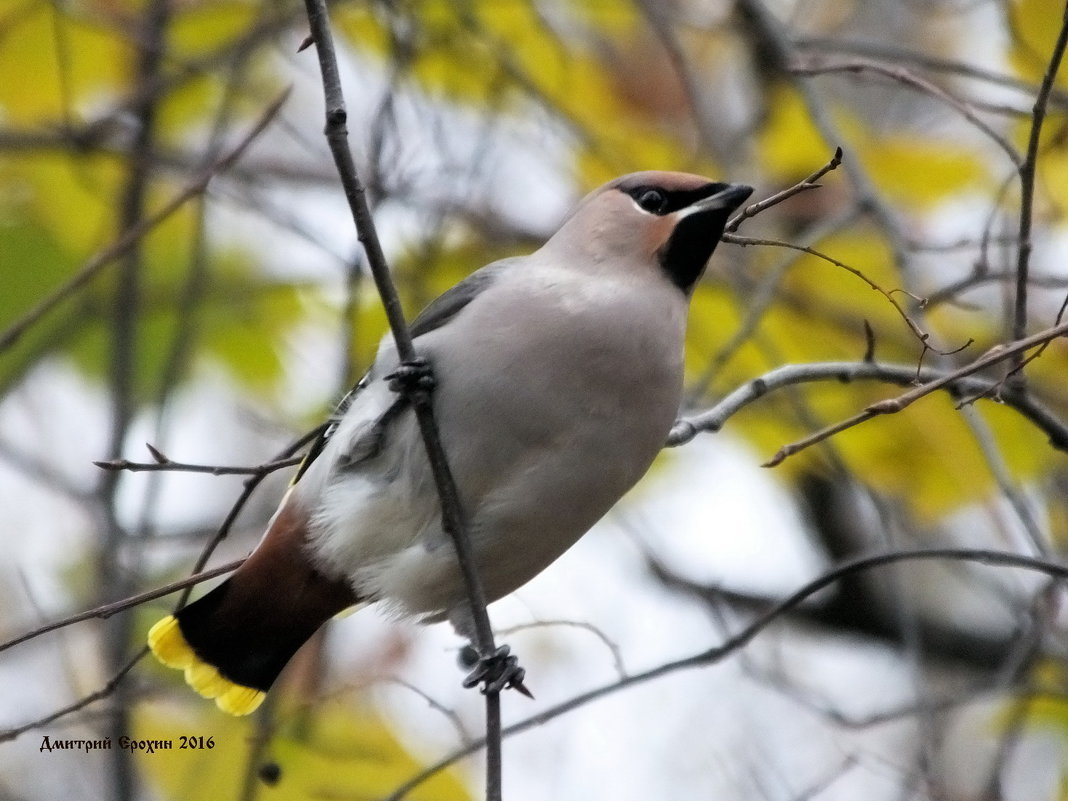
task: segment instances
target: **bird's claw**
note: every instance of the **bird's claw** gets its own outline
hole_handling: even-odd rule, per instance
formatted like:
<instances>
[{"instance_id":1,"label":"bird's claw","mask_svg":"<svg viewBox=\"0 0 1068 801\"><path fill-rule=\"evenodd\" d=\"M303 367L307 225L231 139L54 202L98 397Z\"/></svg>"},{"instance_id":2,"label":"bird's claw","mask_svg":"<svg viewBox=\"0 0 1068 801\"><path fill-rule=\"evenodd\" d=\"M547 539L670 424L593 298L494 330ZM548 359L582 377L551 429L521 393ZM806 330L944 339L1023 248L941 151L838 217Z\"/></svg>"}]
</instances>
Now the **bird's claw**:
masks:
<instances>
[{"instance_id":1,"label":"bird's claw","mask_svg":"<svg viewBox=\"0 0 1068 801\"><path fill-rule=\"evenodd\" d=\"M514 689L533 700L533 695L523 682L525 671L519 664L517 656L511 655L509 646L503 644L491 655L487 657L478 656L473 648L465 649L465 665L475 664L473 668L463 681L463 687L470 688L482 684L481 693L498 693L505 689Z\"/></svg>"},{"instance_id":2,"label":"bird's claw","mask_svg":"<svg viewBox=\"0 0 1068 801\"><path fill-rule=\"evenodd\" d=\"M392 372L384 377L388 384L389 389L394 392L406 395L416 391L424 391L428 392L434 389L436 382L431 365L425 357L415 356L411 360L403 362Z\"/></svg>"}]
</instances>

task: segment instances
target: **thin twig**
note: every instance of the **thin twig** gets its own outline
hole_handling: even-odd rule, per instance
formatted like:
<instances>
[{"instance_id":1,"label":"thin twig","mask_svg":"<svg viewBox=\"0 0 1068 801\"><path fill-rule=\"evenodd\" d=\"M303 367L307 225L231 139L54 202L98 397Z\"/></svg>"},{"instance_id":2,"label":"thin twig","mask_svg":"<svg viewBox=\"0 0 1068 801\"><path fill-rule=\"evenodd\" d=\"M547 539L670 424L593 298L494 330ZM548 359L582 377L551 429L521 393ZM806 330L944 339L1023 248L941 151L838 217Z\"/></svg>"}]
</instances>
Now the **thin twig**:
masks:
<instances>
[{"instance_id":1,"label":"thin twig","mask_svg":"<svg viewBox=\"0 0 1068 801\"><path fill-rule=\"evenodd\" d=\"M795 62L790 69L793 74L804 76L811 76L839 72L861 73L868 72L879 74L928 94L942 101L953 108L1000 147L1008 156L1013 165L1018 169L1022 166L1022 160L1015 147L1003 136L995 130L977 115L971 105L938 86L897 65L889 65L863 59L829 62L811 57L801 62Z\"/></svg>"},{"instance_id":2,"label":"thin twig","mask_svg":"<svg viewBox=\"0 0 1068 801\"><path fill-rule=\"evenodd\" d=\"M500 631L502 636L526 630L554 627L570 627L585 630L594 635L605 647L611 654L614 669L621 678L628 674L621 650L618 644L614 641L603 631L595 625L584 621L561 619L550 619L548 620L538 620L509 627Z\"/></svg>"},{"instance_id":3,"label":"thin twig","mask_svg":"<svg viewBox=\"0 0 1068 801\"><path fill-rule=\"evenodd\" d=\"M202 571L159 587L78 613L39 627L0 644L1 652L47 633L90 619L106 619L117 613L192 586L202 582L233 571L243 563L245 559L239 559L209 570Z\"/></svg>"},{"instance_id":4,"label":"thin twig","mask_svg":"<svg viewBox=\"0 0 1068 801\"><path fill-rule=\"evenodd\" d=\"M781 240L749 237L735 234L723 234L722 241L743 246L760 246L777 247L806 253L836 266L857 277L888 300L926 351L933 350L941 355L950 355L966 348L972 343L970 339L962 345L950 350L941 350L933 347L930 343L930 334L923 329L894 297L895 293L902 293L913 299L922 308L927 300L903 289L886 290L865 275L862 271L812 247L800 245Z\"/></svg>"},{"instance_id":5,"label":"thin twig","mask_svg":"<svg viewBox=\"0 0 1068 801\"><path fill-rule=\"evenodd\" d=\"M96 702L112 695L125 677L149 652L149 647L145 646L109 679L101 689L83 696L76 701L46 716L7 730L0 731L0 743L13 740L25 733L45 726L61 718L79 711Z\"/></svg>"},{"instance_id":6,"label":"thin twig","mask_svg":"<svg viewBox=\"0 0 1068 801\"><path fill-rule=\"evenodd\" d=\"M841 165L843 158L843 151L840 146L836 146L834 154L827 164L798 183L765 199L747 206L738 214L730 220L724 229L726 233L736 232L743 221L756 215L767 209L784 201L793 196L808 190L819 188L818 180Z\"/></svg>"},{"instance_id":7,"label":"thin twig","mask_svg":"<svg viewBox=\"0 0 1068 801\"><path fill-rule=\"evenodd\" d=\"M737 0L736 7L747 27L756 40L755 48L769 57L771 67L785 79L792 78L814 126L828 147L849 142L835 122L830 107L813 88L811 79L790 74L790 65L796 60L795 47L785 26L761 0ZM897 214L881 197L872 178L858 159L848 159L842 166L855 192L858 207L870 214L881 229L891 249L897 269L905 279L910 278L912 271L905 227Z\"/></svg>"},{"instance_id":8,"label":"thin twig","mask_svg":"<svg viewBox=\"0 0 1068 801\"><path fill-rule=\"evenodd\" d=\"M453 728L462 743L467 744L474 740L468 731L460 714L415 685L403 679L393 676L384 680L403 688L419 696L426 704L446 718Z\"/></svg>"},{"instance_id":9,"label":"thin twig","mask_svg":"<svg viewBox=\"0 0 1068 801\"><path fill-rule=\"evenodd\" d=\"M159 454L163 458L153 462L133 462L127 459L120 459L92 462L99 468L110 471L147 472L180 472L201 473L215 476L230 475L257 475L266 474L298 464L302 461L303 456L295 456L281 459L254 466L233 466L198 464L177 462Z\"/></svg>"},{"instance_id":10,"label":"thin twig","mask_svg":"<svg viewBox=\"0 0 1068 801\"><path fill-rule=\"evenodd\" d=\"M994 435L987 423L978 413L973 404L964 404L960 409L964 419L970 428L990 471L1002 495L1013 509L1019 523L1036 554L1048 558L1054 555L1049 544L1051 538L1042 528L1023 493L1013 480L1003 455L998 448Z\"/></svg>"},{"instance_id":11,"label":"thin twig","mask_svg":"<svg viewBox=\"0 0 1068 801\"><path fill-rule=\"evenodd\" d=\"M993 348L974 361L956 370L951 371L895 398L886 399L871 405L856 415L826 427L796 442L784 446L763 466L775 467L787 458L842 431L860 424L878 415L897 413L915 401L964 377L1051 340L1068 334L1068 322L1062 324L1009 344ZM1060 450L1068 451L1068 439L1060 431L1050 437L1050 444Z\"/></svg>"},{"instance_id":12,"label":"thin twig","mask_svg":"<svg viewBox=\"0 0 1068 801\"><path fill-rule=\"evenodd\" d=\"M935 368L923 367L918 373L914 365L867 362L828 362L782 366L736 389L711 408L676 421L665 446L674 447L690 442L699 432L718 432L728 419L746 406L773 391L787 386L823 381L846 382L860 380L874 380L901 386L914 386L917 379L930 383L942 381L939 387L960 395L985 395L998 384L998 380L961 373L951 374ZM1009 392L1000 398L1048 435L1053 446L1068 451L1068 425L1029 395L1022 395Z\"/></svg>"},{"instance_id":13,"label":"thin twig","mask_svg":"<svg viewBox=\"0 0 1068 801\"><path fill-rule=\"evenodd\" d=\"M1015 281L1016 270L999 270L984 272L974 272L964 277L928 294L926 308L930 309L945 303L954 304L959 306L972 307L958 296L963 293L989 283ZM1068 277L1048 274L1036 275L1032 273L1029 279L1030 286L1034 287L1058 289L1068 286Z\"/></svg>"},{"instance_id":14,"label":"thin twig","mask_svg":"<svg viewBox=\"0 0 1068 801\"><path fill-rule=\"evenodd\" d=\"M225 519L209 542L205 544L193 567L193 574L203 570L214 551L228 535L238 516L254 492L270 473L260 472L249 476L244 482L243 490L232 506ZM275 462L292 456L314 439L324 430L327 424L325 423L308 432L286 446L271 462ZM176 608L179 609L185 605L191 592L190 587L179 598Z\"/></svg>"},{"instance_id":15,"label":"thin twig","mask_svg":"<svg viewBox=\"0 0 1068 801\"><path fill-rule=\"evenodd\" d=\"M260 118L229 152L201 173L155 213L142 219L135 225L125 230L118 239L83 265L73 277L17 320L0 334L0 353L13 346L30 328L62 302L74 295L117 259L123 255L149 232L172 215L192 198L202 193L213 178L231 167L267 127L281 108L290 93L288 88L275 101L271 103Z\"/></svg>"},{"instance_id":16,"label":"thin twig","mask_svg":"<svg viewBox=\"0 0 1068 801\"><path fill-rule=\"evenodd\" d=\"M779 263L771 267L755 286L742 286L739 293L744 299L745 315L732 335L717 350L703 371L687 391L687 405L694 405L705 395L717 375L742 346L751 340L769 309L775 302L788 273L806 253L788 248L788 253ZM861 216L857 208L848 208L841 213L818 220L797 235L797 240L814 244L851 227Z\"/></svg>"},{"instance_id":17,"label":"thin twig","mask_svg":"<svg viewBox=\"0 0 1068 801\"><path fill-rule=\"evenodd\" d=\"M1033 247L1032 234L1035 179L1041 131L1054 81L1068 42L1068 3L1066 3L1062 16L1061 27L1033 107L1033 116L1028 145L1023 163L1019 170L1021 190L1018 255L1016 269L1016 289L1013 324L1013 338L1019 340L1024 337L1027 327L1027 300L1029 277L1030 256ZM1017 374L1017 383L1022 382L1022 374ZM1016 366L1020 366L1022 358L1016 358Z\"/></svg>"},{"instance_id":18,"label":"thin twig","mask_svg":"<svg viewBox=\"0 0 1068 801\"><path fill-rule=\"evenodd\" d=\"M417 356L377 233L360 178L348 144L347 116L325 0L305 0L311 33L315 42L323 84L326 110L326 137L350 207L359 240L364 246L369 266L385 311L401 363L413 363ZM443 527L453 542L466 590L480 656L485 659L495 656L496 648L487 610L486 597L475 565L461 503L433 415L432 405L428 389L412 388L407 393L417 419L440 500ZM501 801L501 725L499 692L488 688L485 694L487 751L487 801Z\"/></svg>"},{"instance_id":19,"label":"thin twig","mask_svg":"<svg viewBox=\"0 0 1068 801\"><path fill-rule=\"evenodd\" d=\"M1009 88L1032 95L1037 88L1034 84L1014 76L989 70L954 59L945 59L892 44L873 41L852 41L836 37L798 37L793 40L794 46L801 50L809 50L823 54L836 51L844 54L876 58L893 63L912 63L926 70L937 72L945 72ZM1051 94L1051 100L1062 106L1068 106L1068 93L1054 88Z\"/></svg>"},{"instance_id":20,"label":"thin twig","mask_svg":"<svg viewBox=\"0 0 1068 801\"><path fill-rule=\"evenodd\" d=\"M109 617L119 612L180 590L182 593L175 608L184 606L194 585L234 570L245 561L240 559L210 570L202 569L215 548L227 535L237 516L255 489L272 470L255 471L246 481L244 489L215 535L198 556L192 575L155 589L73 615L35 629L9 641L0 644L0 652L42 635L89 619ZM51 722L81 709L91 703L109 696L120 686L120 681L149 650L145 647L131 663L117 673L103 688L40 720L0 734L0 742ZM304 446L322 430L319 426L288 445L279 457L265 466L276 464ZM167 458L150 446L151 452L159 458Z\"/></svg>"}]
</instances>

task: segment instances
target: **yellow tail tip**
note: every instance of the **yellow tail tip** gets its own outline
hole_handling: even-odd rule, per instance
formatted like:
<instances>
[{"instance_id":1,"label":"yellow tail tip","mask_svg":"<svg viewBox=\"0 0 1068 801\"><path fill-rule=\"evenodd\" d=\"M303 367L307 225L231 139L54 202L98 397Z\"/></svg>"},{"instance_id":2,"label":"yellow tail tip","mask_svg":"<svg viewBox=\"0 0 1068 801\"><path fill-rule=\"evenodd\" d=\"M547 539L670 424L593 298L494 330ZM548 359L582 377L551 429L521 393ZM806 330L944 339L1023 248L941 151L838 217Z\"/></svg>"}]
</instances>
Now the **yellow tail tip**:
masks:
<instances>
[{"instance_id":1,"label":"yellow tail tip","mask_svg":"<svg viewBox=\"0 0 1068 801\"><path fill-rule=\"evenodd\" d=\"M266 697L266 693L259 690L228 682L228 689L216 698L216 704L220 710L233 716L245 716L256 710Z\"/></svg>"},{"instance_id":2,"label":"yellow tail tip","mask_svg":"<svg viewBox=\"0 0 1068 801\"><path fill-rule=\"evenodd\" d=\"M256 710L267 695L263 691L237 684L222 676L215 667L201 660L185 639L176 618L172 614L157 622L150 630L147 636L148 645L158 660L164 665L184 671L185 678L190 687L203 697L214 698L219 709L233 716L245 716Z\"/></svg>"},{"instance_id":3,"label":"yellow tail tip","mask_svg":"<svg viewBox=\"0 0 1068 801\"><path fill-rule=\"evenodd\" d=\"M162 664L177 669L185 669L198 661L195 653L186 641L178 624L177 618L172 615L168 615L152 626L148 633L147 638L148 645L155 656Z\"/></svg>"}]
</instances>

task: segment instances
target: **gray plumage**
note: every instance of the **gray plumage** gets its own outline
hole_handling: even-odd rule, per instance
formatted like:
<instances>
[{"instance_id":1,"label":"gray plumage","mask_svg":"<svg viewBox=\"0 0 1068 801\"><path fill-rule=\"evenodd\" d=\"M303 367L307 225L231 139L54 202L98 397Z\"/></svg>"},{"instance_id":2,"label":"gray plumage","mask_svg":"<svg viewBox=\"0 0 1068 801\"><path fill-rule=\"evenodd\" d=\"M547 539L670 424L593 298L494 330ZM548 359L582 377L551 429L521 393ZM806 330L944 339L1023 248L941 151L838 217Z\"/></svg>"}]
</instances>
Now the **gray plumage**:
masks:
<instances>
[{"instance_id":1,"label":"gray plumage","mask_svg":"<svg viewBox=\"0 0 1068 801\"><path fill-rule=\"evenodd\" d=\"M411 326L417 352L430 361L437 382L432 394L435 416L470 528L471 544L489 602L520 587L569 548L644 474L663 445L678 411L682 387L685 329L690 295L732 212L752 190L687 174L650 172L628 175L591 192L538 252L486 266L431 303ZM448 618L461 634L472 635L467 599L450 538L442 530L439 501L413 413L386 378L398 367L395 346L387 336L368 374L347 398L311 453L257 549L229 580L176 615L180 638L164 620L152 645L168 664L189 663L186 647L224 680L198 682L198 691L218 696L221 706L244 715L259 703L230 702L233 687L266 691L298 646L332 615L357 602L379 602L393 612L432 621Z\"/></svg>"},{"instance_id":2,"label":"gray plumage","mask_svg":"<svg viewBox=\"0 0 1068 801\"><path fill-rule=\"evenodd\" d=\"M641 224L648 217L653 224L671 220L642 211L627 192L603 190L587 199L537 253L484 267L433 302L412 326L417 351L429 359L437 379L433 408L470 525L469 534L489 602L520 587L569 548L644 474L663 445L680 405L688 297L656 261L657 231ZM395 349L387 337L369 374L320 456L296 486L289 502L309 510L308 550L323 573L347 577L360 598L382 602L394 612L436 620L448 617L460 632L470 634L466 596L450 540L442 529L437 495L413 414L407 409L384 428L375 426L398 400L382 379L398 367ZM662 225L665 243L674 225ZM704 234L716 240L722 227Z\"/></svg>"}]
</instances>

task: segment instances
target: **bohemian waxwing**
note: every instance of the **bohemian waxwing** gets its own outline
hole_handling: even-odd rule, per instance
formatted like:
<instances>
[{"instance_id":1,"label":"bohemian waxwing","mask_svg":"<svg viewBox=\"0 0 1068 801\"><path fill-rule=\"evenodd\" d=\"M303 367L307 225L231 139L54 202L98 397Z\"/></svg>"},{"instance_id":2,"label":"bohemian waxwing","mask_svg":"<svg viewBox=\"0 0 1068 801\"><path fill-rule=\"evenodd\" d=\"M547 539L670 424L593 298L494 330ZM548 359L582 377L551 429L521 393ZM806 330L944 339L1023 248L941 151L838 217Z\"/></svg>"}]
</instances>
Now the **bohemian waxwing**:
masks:
<instances>
[{"instance_id":1,"label":"bohemian waxwing","mask_svg":"<svg viewBox=\"0 0 1068 801\"><path fill-rule=\"evenodd\" d=\"M642 477L665 442L681 402L685 329L689 298L730 216L753 190L683 173L641 172L615 180L587 195L544 246L530 256L501 260L479 270L432 302L411 325L416 349L433 366L435 418L469 524L470 542L489 603L526 583L566 551ZM368 374L347 397L305 461L257 548L226 582L150 629L149 644L162 663L184 670L188 684L228 713L240 715L253 711L296 650L329 618L357 603L380 602L388 611L432 622L448 619L461 635L472 636L471 612L452 543L442 527L439 501L414 414L388 378L399 367L395 346L387 335Z\"/></svg>"}]
</instances>

